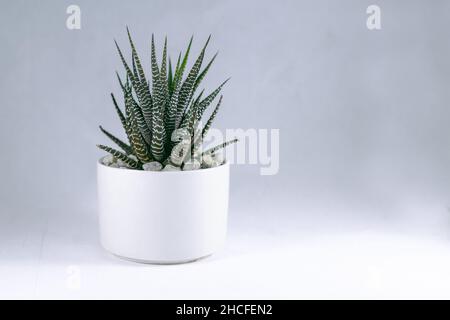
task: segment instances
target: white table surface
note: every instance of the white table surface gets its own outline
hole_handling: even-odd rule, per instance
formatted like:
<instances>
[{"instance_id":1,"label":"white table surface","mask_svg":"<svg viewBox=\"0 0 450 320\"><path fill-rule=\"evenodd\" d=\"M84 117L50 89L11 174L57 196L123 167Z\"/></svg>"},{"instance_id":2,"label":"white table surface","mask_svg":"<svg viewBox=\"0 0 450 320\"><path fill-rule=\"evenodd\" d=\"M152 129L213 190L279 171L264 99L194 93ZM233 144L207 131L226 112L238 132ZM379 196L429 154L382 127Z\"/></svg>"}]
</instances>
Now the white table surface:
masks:
<instances>
[{"instance_id":1,"label":"white table surface","mask_svg":"<svg viewBox=\"0 0 450 320\"><path fill-rule=\"evenodd\" d=\"M429 229L425 232L390 226L380 221L355 220L352 216L337 218L322 217L308 218L300 213L295 220L283 214L260 215L253 214L241 215L235 210L230 218L228 239L225 247L215 255L193 263L167 266L138 264L121 260L105 252L99 245L95 212L81 214L54 212L40 214L34 213L2 213L0 227L0 298L76 299L83 298L106 299L112 298L137 299L242 299L389 298L450 298L450 239L445 231Z\"/></svg>"}]
</instances>

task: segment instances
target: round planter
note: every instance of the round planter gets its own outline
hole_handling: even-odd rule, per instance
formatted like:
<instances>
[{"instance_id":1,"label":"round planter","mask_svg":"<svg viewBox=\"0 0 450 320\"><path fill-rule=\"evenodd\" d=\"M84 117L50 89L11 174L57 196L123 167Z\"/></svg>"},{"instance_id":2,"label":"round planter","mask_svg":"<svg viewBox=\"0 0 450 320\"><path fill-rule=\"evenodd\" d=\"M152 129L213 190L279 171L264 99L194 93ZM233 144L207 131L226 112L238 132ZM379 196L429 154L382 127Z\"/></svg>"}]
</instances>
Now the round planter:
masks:
<instances>
[{"instance_id":1,"label":"round planter","mask_svg":"<svg viewBox=\"0 0 450 320\"><path fill-rule=\"evenodd\" d=\"M119 257L139 262L165 264L189 262L212 254L224 243L226 234L229 190L229 163L214 168L191 171L170 171L158 172L123 169L105 166L99 161L97 165L98 205L101 243L106 250Z\"/></svg>"}]
</instances>

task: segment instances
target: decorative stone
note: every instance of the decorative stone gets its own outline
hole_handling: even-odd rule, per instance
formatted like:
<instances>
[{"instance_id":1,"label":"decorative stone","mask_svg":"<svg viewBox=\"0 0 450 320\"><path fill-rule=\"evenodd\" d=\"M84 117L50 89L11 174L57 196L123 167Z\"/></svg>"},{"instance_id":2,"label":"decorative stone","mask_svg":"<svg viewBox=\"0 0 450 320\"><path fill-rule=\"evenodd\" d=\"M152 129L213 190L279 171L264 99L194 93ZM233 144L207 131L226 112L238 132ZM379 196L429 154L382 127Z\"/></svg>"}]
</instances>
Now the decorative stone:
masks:
<instances>
[{"instance_id":1,"label":"decorative stone","mask_svg":"<svg viewBox=\"0 0 450 320\"><path fill-rule=\"evenodd\" d=\"M213 160L213 162L211 166L212 167L217 167L221 165L222 165L222 163L215 160Z\"/></svg>"},{"instance_id":2,"label":"decorative stone","mask_svg":"<svg viewBox=\"0 0 450 320\"><path fill-rule=\"evenodd\" d=\"M129 168L129 165L123 161L119 159L117 159L117 162L116 162L119 167L122 168Z\"/></svg>"},{"instance_id":3,"label":"decorative stone","mask_svg":"<svg viewBox=\"0 0 450 320\"><path fill-rule=\"evenodd\" d=\"M162 171L181 171L181 168L179 167L174 166L170 164L166 165Z\"/></svg>"},{"instance_id":4,"label":"decorative stone","mask_svg":"<svg viewBox=\"0 0 450 320\"><path fill-rule=\"evenodd\" d=\"M183 167L183 171L197 170L201 168L201 164L198 160L194 159L186 162Z\"/></svg>"},{"instance_id":5,"label":"decorative stone","mask_svg":"<svg viewBox=\"0 0 450 320\"><path fill-rule=\"evenodd\" d=\"M115 158L111 155L105 155L107 156L103 157L102 162L103 164L108 166L115 162Z\"/></svg>"},{"instance_id":6,"label":"decorative stone","mask_svg":"<svg viewBox=\"0 0 450 320\"><path fill-rule=\"evenodd\" d=\"M162 164L156 161L152 161L154 162L151 162L143 164L143 169L146 171L161 171L162 167Z\"/></svg>"},{"instance_id":7,"label":"decorative stone","mask_svg":"<svg viewBox=\"0 0 450 320\"><path fill-rule=\"evenodd\" d=\"M212 154L213 160L213 161L217 163L217 165L222 165L225 161L223 154L219 152L220 153L216 153Z\"/></svg>"},{"instance_id":8,"label":"decorative stone","mask_svg":"<svg viewBox=\"0 0 450 320\"><path fill-rule=\"evenodd\" d=\"M183 141L178 144L174 146L171 152L170 159L170 160L173 164L177 166L181 166L182 163L185 157L185 156L190 149L190 142L185 142Z\"/></svg>"},{"instance_id":9,"label":"decorative stone","mask_svg":"<svg viewBox=\"0 0 450 320\"><path fill-rule=\"evenodd\" d=\"M137 162L138 162L138 160L136 156L132 154L127 156L129 157L127 158L129 158Z\"/></svg>"},{"instance_id":10,"label":"decorative stone","mask_svg":"<svg viewBox=\"0 0 450 320\"><path fill-rule=\"evenodd\" d=\"M213 166L214 161L211 155L209 154L204 154L202 158L202 165L200 165L204 168L209 168Z\"/></svg>"},{"instance_id":11,"label":"decorative stone","mask_svg":"<svg viewBox=\"0 0 450 320\"><path fill-rule=\"evenodd\" d=\"M185 128L180 128L178 129L177 129L172 132L171 139L172 142L179 142L183 140L190 140L190 136L189 131Z\"/></svg>"}]
</instances>

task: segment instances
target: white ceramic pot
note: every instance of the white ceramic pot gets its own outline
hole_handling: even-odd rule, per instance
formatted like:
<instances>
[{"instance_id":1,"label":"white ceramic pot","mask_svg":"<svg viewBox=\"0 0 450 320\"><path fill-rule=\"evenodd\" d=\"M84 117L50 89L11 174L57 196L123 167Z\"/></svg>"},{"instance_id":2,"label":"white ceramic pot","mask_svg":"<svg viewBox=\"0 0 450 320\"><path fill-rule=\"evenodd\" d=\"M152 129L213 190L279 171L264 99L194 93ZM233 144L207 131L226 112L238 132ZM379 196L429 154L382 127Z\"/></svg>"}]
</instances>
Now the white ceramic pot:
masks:
<instances>
[{"instance_id":1,"label":"white ceramic pot","mask_svg":"<svg viewBox=\"0 0 450 320\"><path fill-rule=\"evenodd\" d=\"M138 262L167 264L189 262L212 254L223 244L226 236L229 189L229 163L214 168L191 171L170 171L158 172L123 169L104 166L100 160L97 166L98 200L99 219L101 243L106 250L120 257Z\"/></svg>"}]
</instances>

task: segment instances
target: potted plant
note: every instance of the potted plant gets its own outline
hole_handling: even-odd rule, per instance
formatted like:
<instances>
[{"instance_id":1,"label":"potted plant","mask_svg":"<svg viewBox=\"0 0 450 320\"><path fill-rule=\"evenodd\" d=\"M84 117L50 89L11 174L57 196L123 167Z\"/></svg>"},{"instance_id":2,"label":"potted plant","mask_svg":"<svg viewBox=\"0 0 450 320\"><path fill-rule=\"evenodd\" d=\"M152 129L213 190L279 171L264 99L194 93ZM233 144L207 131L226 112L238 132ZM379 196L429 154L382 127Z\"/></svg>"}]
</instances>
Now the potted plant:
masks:
<instances>
[{"instance_id":1,"label":"potted plant","mask_svg":"<svg viewBox=\"0 0 450 320\"><path fill-rule=\"evenodd\" d=\"M184 54L180 53L174 69L167 53L167 38L164 45L161 64L157 62L153 35L151 43L151 83L147 78L131 37L127 28L131 51L131 65L127 62L116 42L117 49L125 70L125 75L123 79L117 74L124 98L124 113L113 95L112 100L125 132L128 142L123 141L101 127L101 131L117 145L117 149L102 145L97 146L109 154L98 161L97 169L99 222L101 243L106 250L120 257L139 262L154 263L179 263L191 261L210 255L224 243L226 232L229 190L229 166L219 151L237 139L229 141L205 151L201 150L202 140L208 132L221 104L221 95L203 127L200 123L208 107L215 101L226 81L206 97L196 92L214 60L216 54L202 70L202 64L209 38L189 71L185 73L192 42L192 37Z\"/></svg>"}]
</instances>

